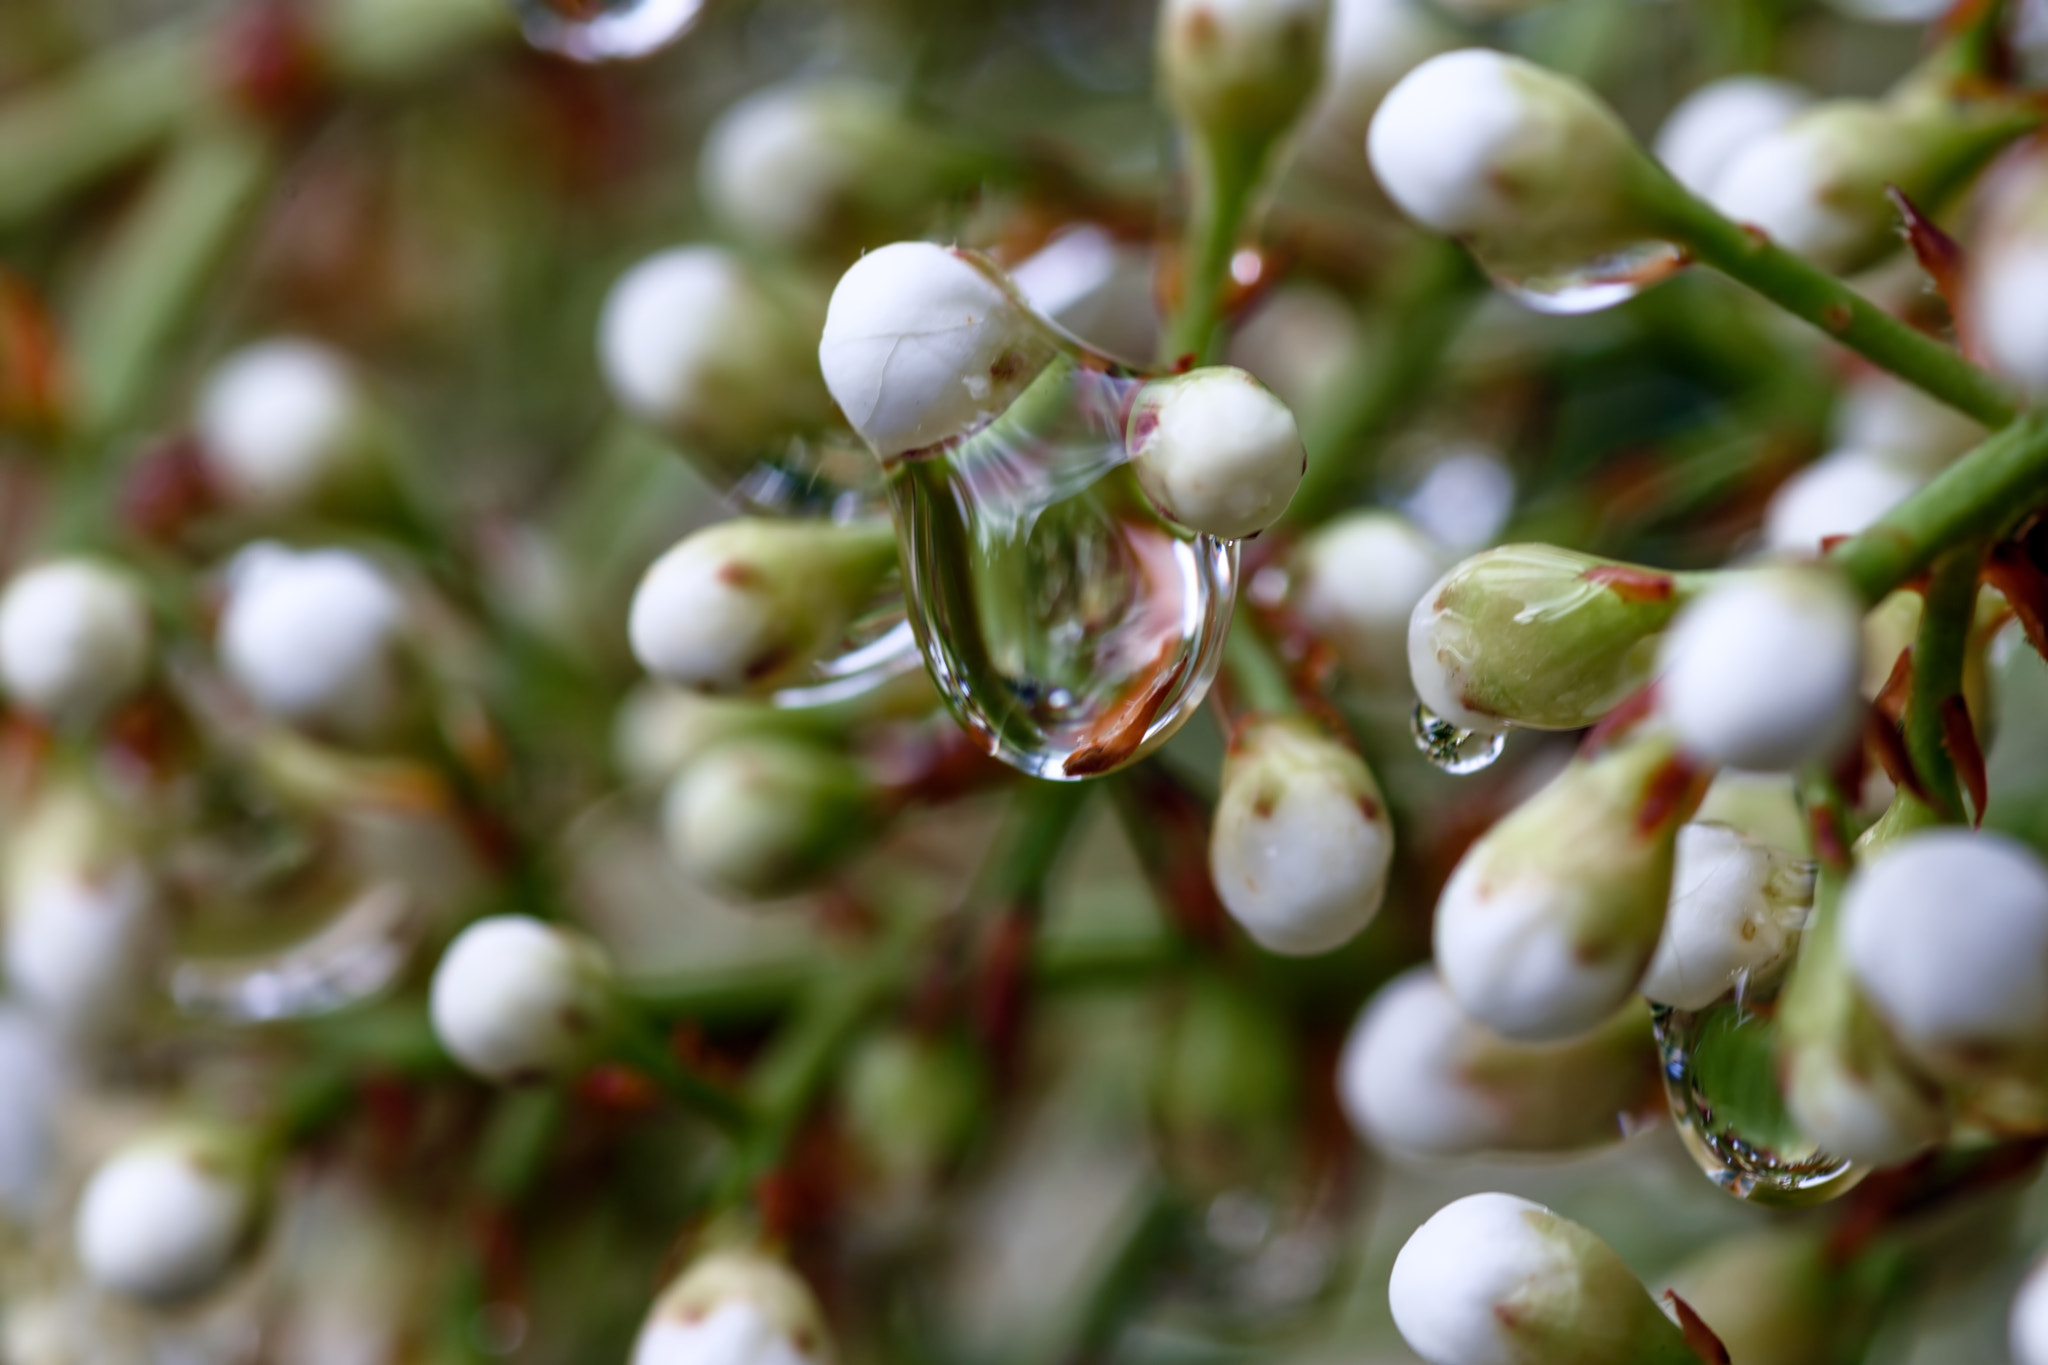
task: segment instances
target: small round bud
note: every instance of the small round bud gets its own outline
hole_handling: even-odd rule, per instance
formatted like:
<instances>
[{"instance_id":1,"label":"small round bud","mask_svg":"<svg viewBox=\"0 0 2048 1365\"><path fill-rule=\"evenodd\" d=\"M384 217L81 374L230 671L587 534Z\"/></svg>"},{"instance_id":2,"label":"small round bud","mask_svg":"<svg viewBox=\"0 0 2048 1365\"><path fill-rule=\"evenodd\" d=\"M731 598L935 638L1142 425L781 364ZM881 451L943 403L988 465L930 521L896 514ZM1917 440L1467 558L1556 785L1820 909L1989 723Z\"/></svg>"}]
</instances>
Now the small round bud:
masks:
<instances>
[{"instance_id":1,"label":"small round bud","mask_svg":"<svg viewBox=\"0 0 2048 1365\"><path fill-rule=\"evenodd\" d=\"M870 252L848 269L833 292L819 348L819 361L830 393L854 428L882 459L930 446L975 429L1000 414L1052 358L1055 348L1051 332L987 265L958 251L923 242L901 242Z\"/></svg>"},{"instance_id":2,"label":"small round bud","mask_svg":"<svg viewBox=\"0 0 2048 1365\"><path fill-rule=\"evenodd\" d=\"M97 1169L86 1184L74 1220L76 1253L88 1278L100 1288L152 1306L177 1306L209 1293L226 1280L253 1245L264 1214L261 1161L246 1135L212 1128L176 1128L149 1135L125 1147Z\"/></svg>"},{"instance_id":3,"label":"small round bud","mask_svg":"<svg viewBox=\"0 0 2048 1365\"><path fill-rule=\"evenodd\" d=\"M821 656L843 640L849 623L873 602L877 589L896 565L895 534L886 523L839 525L796 520L738 518L698 530L670 549L649 568L634 593L629 616L629 637L636 659L653 674L673 683L711 692L769 692L802 677Z\"/></svg>"},{"instance_id":4,"label":"small round bud","mask_svg":"<svg viewBox=\"0 0 2048 1365\"><path fill-rule=\"evenodd\" d=\"M2009 1321L2009 1345L2014 1365L2048 1365L2048 1261L2037 1261L2022 1281L2011 1306Z\"/></svg>"},{"instance_id":5,"label":"small round bud","mask_svg":"<svg viewBox=\"0 0 2048 1365\"><path fill-rule=\"evenodd\" d=\"M1834 757L1858 733L1864 704L1858 690L1862 669L1862 607L1846 583L1825 568L1786 567L1728 574L1677 617L1660 652L1660 706L1685 749L1703 762L1754 770L1786 771Z\"/></svg>"},{"instance_id":6,"label":"small round bud","mask_svg":"<svg viewBox=\"0 0 2048 1365\"><path fill-rule=\"evenodd\" d=\"M88 559L66 559L42 564L15 576L0 599L0 682L17 707L47 720L89 724L141 685L150 666L152 630L148 612L139 589L126 574Z\"/></svg>"},{"instance_id":7,"label":"small round bud","mask_svg":"<svg viewBox=\"0 0 2048 1365\"><path fill-rule=\"evenodd\" d=\"M1322 70L1324 41L1332 0L1167 0L1161 5L1157 46L1161 83L1172 106L1185 123L1213 141L1266 141L1285 131L1313 97Z\"/></svg>"},{"instance_id":8,"label":"small round bud","mask_svg":"<svg viewBox=\"0 0 2048 1365\"><path fill-rule=\"evenodd\" d=\"M1639 989L1652 1002L1686 1010L1701 1010L1737 986L1760 984L1785 961L1810 910L1813 888L1812 868L1791 854L1755 840L1724 824L1692 823L1681 828L1677 842L1670 902L1657 949Z\"/></svg>"},{"instance_id":9,"label":"small round bud","mask_svg":"<svg viewBox=\"0 0 2048 1365\"><path fill-rule=\"evenodd\" d=\"M869 1034L850 1054L840 1078L838 1109L843 1133L862 1160L866 1179L854 1182L859 1193L878 1196L884 1201L914 1201L930 1197L940 1177L961 1157L980 1124L989 1096L985 1065L963 1039L947 1036L927 1036L898 1027Z\"/></svg>"},{"instance_id":10,"label":"small round bud","mask_svg":"<svg viewBox=\"0 0 2048 1365\"><path fill-rule=\"evenodd\" d=\"M1836 447L1888 458L1896 467L1930 478L1983 441L1988 434L1983 426L1914 386L1884 372L1871 370L1859 374L1844 390L1832 423Z\"/></svg>"},{"instance_id":11,"label":"small round bud","mask_svg":"<svg viewBox=\"0 0 2048 1365\"><path fill-rule=\"evenodd\" d=\"M759 735L733 739L702 754L676 777L664 801L663 826L668 848L679 865L714 888L748 898L782 897L806 888L862 847L881 816L878 799L860 765L849 757L818 745L784 737Z\"/></svg>"},{"instance_id":12,"label":"small round bud","mask_svg":"<svg viewBox=\"0 0 2048 1365\"><path fill-rule=\"evenodd\" d=\"M1577 729L1591 725L1652 678L1657 637L1698 583L1697 577L1643 569L1541 544L1507 545L1475 555L1455 567L1416 603L1409 625L1407 658L1418 697L1435 713L1469 731L1496 732L1513 725L1541 729Z\"/></svg>"},{"instance_id":13,"label":"small round bud","mask_svg":"<svg viewBox=\"0 0 2048 1365\"><path fill-rule=\"evenodd\" d=\"M431 985L430 1010L435 1033L448 1053L466 1069L496 1083L515 1084L570 1077L596 1058L612 1020L611 970L601 948L580 934L524 916L506 915L479 920L465 928L449 945L436 968Z\"/></svg>"},{"instance_id":14,"label":"small round bud","mask_svg":"<svg viewBox=\"0 0 2048 1365\"><path fill-rule=\"evenodd\" d=\"M243 551L229 568L227 593L219 622L218 649L228 674L264 712L291 722L328 726L353 734L374 729L389 711L394 693L392 646L406 614L402 596L382 569L364 555L343 548L298 552L267 543Z\"/></svg>"},{"instance_id":15,"label":"small round bud","mask_svg":"<svg viewBox=\"0 0 2048 1365\"><path fill-rule=\"evenodd\" d=\"M714 246L691 246L662 251L632 266L610 289L599 324L598 348L605 379L617 401L635 416L713 461L748 462L797 429L821 423L828 411L811 346L817 323L759 281L734 253Z\"/></svg>"},{"instance_id":16,"label":"small round bud","mask_svg":"<svg viewBox=\"0 0 2048 1365\"><path fill-rule=\"evenodd\" d=\"M1466 1013L1502 1034L1526 1041L1553 1041L1585 1033L1614 1015L1633 994L1658 943L1670 893L1677 830L1696 802L1697 781L1666 734L1644 730L1612 742L1592 758L1575 760L1560 775L1494 826L1467 851L1442 891L1435 913L1435 955L1446 984Z\"/></svg>"},{"instance_id":17,"label":"small round bud","mask_svg":"<svg viewBox=\"0 0 2048 1365\"><path fill-rule=\"evenodd\" d=\"M1831 454L1794 474L1772 496L1765 515L1765 541L1770 550L1809 557L1817 555L1828 538L1858 534L1923 486L1924 478L1894 458L1847 449Z\"/></svg>"},{"instance_id":18,"label":"small round bud","mask_svg":"<svg viewBox=\"0 0 2048 1365\"><path fill-rule=\"evenodd\" d=\"M1885 845L1851 879L1841 898L1841 946L1858 986L1907 1054L1936 1075L1952 1079L2025 1068L2031 1075L2048 1051L2048 868L2026 847L2001 835L1941 827Z\"/></svg>"},{"instance_id":19,"label":"small round bud","mask_svg":"<svg viewBox=\"0 0 2048 1365\"><path fill-rule=\"evenodd\" d=\"M781 1261L756 1252L724 1251L699 1258L661 1294L636 1340L630 1365L830 1365L833 1355L822 1313L807 1286Z\"/></svg>"},{"instance_id":20,"label":"small round bud","mask_svg":"<svg viewBox=\"0 0 2048 1365\"><path fill-rule=\"evenodd\" d=\"M2044 324L2040 306L2048 296L2048 157L2033 149L2005 160L1987 176L1978 197L1981 219L1971 241L1963 313L1988 363L2036 393L2048 392L2048 324Z\"/></svg>"},{"instance_id":21,"label":"small round bud","mask_svg":"<svg viewBox=\"0 0 2048 1365\"><path fill-rule=\"evenodd\" d=\"M1292 412L1250 374L1230 367L1209 367L1145 384L1132 403L1126 434L1135 475L1148 496L1168 518L1193 530L1226 539L1241 539L1265 529L1283 513L1305 473L1307 457Z\"/></svg>"},{"instance_id":22,"label":"small round bud","mask_svg":"<svg viewBox=\"0 0 2048 1365\"><path fill-rule=\"evenodd\" d=\"M1781 128L1813 101L1813 95L1792 82L1754 75L1736 75L1709 82L1689 94L1667 117L1654 142L1655 155L1681 184L1697 195L1708 194L1723 170L1747 145Z\"/></svg>"},{"instance_id":23,"label":"small round bud","mask_svg":"<svg viewBox=\"0 0 2048 1365\"><path fill-rule=\"evenodd\" d=\"M1209 869L1224 906L1255 941L1278 954L1309 955L1330 951L1353 938L1372 919L1383 899L1394 844L1391 822L1374 776L1357 753L1309 721L1291 717L1255 717L1234 737L1225 764L1210 840Z\"/></svg>"},{"instance_id":24,"label":"small round bud","mask_svg":"<svg viewBox=\"0 0 2048 1365\"><path fill-rule=\"evenodd\" d=\"M1459 1156L1512 1151L1569 1151L1619 1141L1634 1117L1664 1105L1647 1012L1637 1003L1582 1039L1554 1045L1527 1045L1498 1037L1466 1016L1430 966L1413 968L1379 990L1354 1023L1338 1067L1338 1099L1359 1136L1383 1148L1422 1155Z\"/></svg>"},{"instance_id":25,"label":"small round bud","mask_svg":"<svg viewBox=\"0 0 2048 1365\"><path fill-rule=\"evenodd\" d=\"M1334 648L1345 669L1360 682L1381 684L1405 678L1408 626L1417 605L1445 571L1447 555L1439 544L1398 514L1365 510L1341 517L1319 530L1293 554L1291 596L1293 607L1305 625Z\"/></svg>"},{"instance_id":26,"label":"small round bud","mask_svg":"<svg viewBox=\"0 0 2048 1365\"><path fill-rule=\"evenodd\" d=\"M1388 1286L1394 1321L1411 1348L1431 1365L1678 1365L1698 1359L1617 1253L1593 1233L1537 1204L1507 1194L1483 1193L1459 1199L1436 1213L1413 1234L1397 1256Z\"/></svg>"},{"instance_id":27,"label":"small round bud","mask_svg":"<svg viewBox=\"0 0 2048 1365\"><path fill-rule=\"evenodd\" d=\"M260 342L231 354L212 371L199 398L196 423L201 453L209 473L230 500L266 510L299 506L361 459L368 448L363 397L346 361L329 348L311 340L286 337Z\"/></svg>"},{"instance_id":28,"label":"small round bud","mask_svg":"<svg viewBox=\"0 0 2048 1365\"><path fill-rule=\"evenodd\" d=\"M1121 241L1099 225L1083 223L1061 230L1036 252L1009 269L1010 280L1030 307L1088 346L1139 366L1158 349L1160 322L1154 291L1156 253L1147 245Z\"/></svg>"}]
</instances>

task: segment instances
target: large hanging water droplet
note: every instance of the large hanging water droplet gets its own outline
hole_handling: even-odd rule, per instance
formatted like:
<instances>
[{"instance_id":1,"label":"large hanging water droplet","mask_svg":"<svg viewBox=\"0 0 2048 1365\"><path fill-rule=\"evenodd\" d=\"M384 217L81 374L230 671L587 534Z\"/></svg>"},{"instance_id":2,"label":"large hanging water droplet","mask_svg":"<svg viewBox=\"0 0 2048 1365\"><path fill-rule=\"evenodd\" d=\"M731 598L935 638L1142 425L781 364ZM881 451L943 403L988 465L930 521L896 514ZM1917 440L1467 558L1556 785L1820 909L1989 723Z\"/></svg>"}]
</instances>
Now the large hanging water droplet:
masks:
<instances>
[{"instance_id":1,"label":"large hanging water droplet","mask_svg":"<svg viewBox=\"0 0 2048 1365\"><path fill-rule=\"evenodd\" d=\"M1491 766L1503 753L1506 741L1505 732L1485 733L1465 730L1438 715L1425 705L1418 702L1411 716L1411 731L1419 750L1430 763L1442 771L1455 776L1470 775Z\"/></svg>"},{"instance_id":2,"label":"large hanging water droplet","mask_svg":"<svg viewBox=\"0 0 2048 1365\"><path fill-rule=\"evenodd\" d=\"M1683 1144L1711 1180L1734 1197L1769 1206L1796 1206L1824 1202L1845 1193L1862 1179L1867 1170L1823 1151L1801 1133L1785 1109L1777 1086L1774 1056L1775 1022L1768 1010L1724 1000L1696 1013L1653 1006L1653 1018L1669 1105Z\"/></svg>"},{"instance_id":3,"label":"large hanging water droplet","mask_svg":"<svg viewBox=\"0 0 2048 1365\"><path fill-rule=\"evenodd\" d=\"M1235 595L1237 543L1188 532L1161 519L1126 468L1125 419L1141 380L1097 360L1063 356L1054 360L1000 417L969 435L889 462L889 489L900 532L912 620L934 678L960 721L997 758L1037 777L1072 780L1114 771L1162 744L1200 704L1215 674Z\"/></svg>"},{"instance_id":4,"label":"large hanging water droplet","mask_svg":"<svg viewBox=\"0 0 2048 1365\"><path fill-rule=\"evenodd\" d=\"M647 56L679 38L694 24L704 0L511 0L526 40L534 47L582 62L598 62Z\"/></svg>"},{"instance_id":5,"label":"large hanging water droplet","mask_svg":"<svg viewBox=\"0 0 2048 1365\"><path fill-rule=\"evenodd\" d=\"M1669 242L1649 241L1629 245L1568 268L1529 272L1503 269L1481 259L1481 263L1497 286L1533 310L1554 315L1570 315L1598 311L1627 301L1684 267L1686 255Z\"/></svg>"}]
</instances>

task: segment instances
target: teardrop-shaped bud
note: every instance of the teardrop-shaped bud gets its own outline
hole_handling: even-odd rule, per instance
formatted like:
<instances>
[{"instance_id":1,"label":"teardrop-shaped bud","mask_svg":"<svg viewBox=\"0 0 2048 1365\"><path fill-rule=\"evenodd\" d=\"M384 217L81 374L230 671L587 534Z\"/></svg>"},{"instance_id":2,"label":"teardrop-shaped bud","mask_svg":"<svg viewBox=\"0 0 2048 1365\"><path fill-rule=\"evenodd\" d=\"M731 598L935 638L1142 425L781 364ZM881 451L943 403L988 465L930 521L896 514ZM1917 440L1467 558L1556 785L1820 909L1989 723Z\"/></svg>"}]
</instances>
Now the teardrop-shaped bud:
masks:
<instances>
[{"instance_id":1,"label":"teardrop-shaped bud","mask_svg":"<svg viewBox=\"0 0 2048 1365\"><path fill-rule=\"evenodd\" d=\"M1786 963L1812 904L1814 873L1810 863L1725 825L1695 821L1679 831L1669 906L1657 949L1639 989L1653 1002L1685 1010L1702 1010L1733 988L1762 987Z\"/></svg>"},{"instance_id":2,"label":"teardrop-shaped bud","mask_svg":"<svg viewBox=\"0 0 2048 1365\"><path fill-rule=\"evenodd\" d=\"M1162 88L1180 119L1207 139L1217 142L1265 142L1286 129L1313 98L1321 74L1324 42L1331 6L1330 0L1165 0L1160 9L1157 49Z\"/></svg>"},{"instance_id":3,"label":"teardrop-shaped bud","mask_svg":"<svg viewBox=\"0 0 2048 1365\"><path fill-rule=\"evenodd\" d=\"M682 868L715 889L749 898L786 896L809 887L866 845L883 815L881 798L858 762L821 744L789 737L759 734L736 738L712 748L685 767L670 787L663 806L663 830L671 854Z\"/></svg>"},{"instance_id":4,"label":"teardrop-shaped bud","mask_svg":"<svg viewBox=\"0 0 2048 1365\"><path fill-rule=\"evenodd\" d=\"M74 1220L74 1241L87 1278L104 1290L153 1307L179 1306L208 1294L227 1280L253 1248L267 1204L262 1156L253 1134L214 1126L185 1125L148 1133L123 1147L97 1169L86 1183Z\"/></svg>"}]
</instances>

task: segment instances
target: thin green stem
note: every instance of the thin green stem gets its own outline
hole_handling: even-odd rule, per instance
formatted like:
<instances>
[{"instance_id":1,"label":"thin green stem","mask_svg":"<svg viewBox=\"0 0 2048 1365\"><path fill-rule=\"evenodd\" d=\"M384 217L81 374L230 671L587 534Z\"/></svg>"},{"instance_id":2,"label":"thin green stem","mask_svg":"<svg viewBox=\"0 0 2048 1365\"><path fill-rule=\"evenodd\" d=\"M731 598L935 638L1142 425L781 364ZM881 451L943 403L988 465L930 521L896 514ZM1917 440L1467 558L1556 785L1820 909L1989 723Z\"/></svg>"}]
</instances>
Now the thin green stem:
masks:
<instances>
[{"instance_id":1,"label":"thin green stem","mask_svg":"<svg viewBox=\"0 0 2048 1365\"><path fill-rule=\"evenodd\" d=\"M1165 334L1163 360L1172 365L1189 356L1199 363L1211 362L1219 348L1222 303L1234 254L1267 157L1268 145L1263 139L1241 140L1202 139L1185 242L1180 304Z\"/></svg>"},{"instance_id":2,"label":"thin green stem","mask_svg":"<svg viewBox=\"0 0 2048 1365\"><path fill-rule=\"evenodd\" d=\"M1937 563L1925 593L1920 625L1913 649L1913 675L1904 720L1905 745L1914 770L1930 798L1947 820L1963 818L1962 792L1957 770L1947 742L1945 705L1961 693L1963 675L1974 618L1981 556L1970 546L1951 551Z\"/></svg>"},{"instance_id":3,"label":"thin green stem","mask_svg":"<svg viewBox=\"0 0 2048 1365\"><path fill-rule=\"evenodd\" d=\"M1085 1290L1066 1340L1058 1344L1056 1358L1064 1365L1097 1365L1107 1359L1117 1336L1132 1316L1142 1295L1173 1245L1175 1232L1185 1212L1184 1204L1167 1183L1155 1180L1142 1191L1130 1214L1123 1239L1106 1260L1097 1279Z\"/></svg>"},{"instance_id":4,"label":"thin green stem","mask_svg":"<svg viewBox=\"0 0 2048 1365\"><path fill-rule=\"evenodd\" d=\"M1930 565L1944 550L1964 542L1994 540L2028 514L2048 503L2048 418L2031 415L1998 432L1872 526L1838 546L1829 557L1871 606Z\"/></svg>"},{"instance_id":5,"label":"thin green stem","mask_svg":"<svg viewBox=\"0 0 2048 1365\"><path fill-rule=\"evenodd\" d=\"M1235 709L1250 713L1273 716L1291 715L1300 712L1300 704L1286 669L1264 638L1248 612L1240 606L1224 644L1224 664Z\"/></svg>"}]
</instances>

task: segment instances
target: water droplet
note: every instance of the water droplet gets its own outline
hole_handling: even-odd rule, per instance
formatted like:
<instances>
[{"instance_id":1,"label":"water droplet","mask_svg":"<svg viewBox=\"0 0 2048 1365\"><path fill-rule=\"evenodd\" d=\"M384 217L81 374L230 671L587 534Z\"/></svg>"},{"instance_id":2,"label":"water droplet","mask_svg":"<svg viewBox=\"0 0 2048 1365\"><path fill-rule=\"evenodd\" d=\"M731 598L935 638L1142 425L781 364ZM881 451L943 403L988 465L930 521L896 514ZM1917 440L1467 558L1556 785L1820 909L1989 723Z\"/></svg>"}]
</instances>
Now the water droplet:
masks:
<instances>
[{"instance_id":1,"label":"water droplet","mask_svg":"<svg viewBox=\"0 0 2048 1365\"><path fill-rule=\"evenodd\" d=\"M335 906L330 902L325 920L275 950L239 951L181 944L185 950L171 966L168 987L172 1001L184 1014L240 1024L308 1017L337 1011L383 993L407 965L426 928L416 900L399 882L374 882Z\"/></svg>"},{"instance_id":2,"label":"water droplet","mask_svg":"<svg viewBox=\"0 0 2048 1365\"><path fill-rule=\"evenodd\" d=\"M1649 241L1620 248L1568 269L1529 273L1504 271L1482 261L1496 285L1532 310L1556 316L1596 312L1627 301L1681 269L1687 259L1677 247L1665 242Z\"/></svg>"},{"instance_id":3,"label":"water droplet","mask_svg":"<svg viewBox=\"0 0 2048 1365\"><path fill-rule=\"evenodd\" d=\"M1465 730L1436 714L1425 705L1418 703L1412 712L1411 729L1418 748L1432 765L1451 775L1462 776L1478 772L1492 765L1505 749L1506 733L1484 733Z\"/></svg>"},{"instance_id":4,"label":"water droplet","mask_svg":"<svg viewBox=\"0 0 2048 1365\"><path fill-rule=\"evenodd\" d=\"M1236 591L1238 544L1190 532L1161 519L1126 466L1125 417L1142 379L1097 358L1070 356L1054 359L1001 416L967 436L891 460L887 483L901 538L912 621L934 680L964 727L996 758L1037 777L1072 780L1109 773L1153 751L1194 712L1214 678Z\"/></svg>"},{"instance_id":5,"label":"water droplet","mask_svg":"<svg viewBox=\"0 0 2048 1365\"><path fill-rule=\"evenodd\" d=\"M584 63L637 58L651 54L679 38L694 24L704 0L511 0L525 38L534 47Z\"/></svg>"},{"instance_id":6,"label":"water droplet","mask_svg":"<svg viewBox=\"0 0 2048 1365\"><path fill-rule=\"evenodd\" d=\"M1653 1019L1669 1106L1684 1147L1714 1183L1735 1197L1768 1206L1796 1206L1824 1202L1849 1191L1867 1171L1821 1150L1801 1133L1786 1112L1777 1087L1774 1057L1775 1021L1768 1007L1724 1000L1696 1013L1653 1006Z\"/></svg>"}]
</instances>

